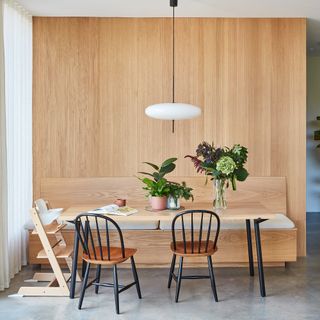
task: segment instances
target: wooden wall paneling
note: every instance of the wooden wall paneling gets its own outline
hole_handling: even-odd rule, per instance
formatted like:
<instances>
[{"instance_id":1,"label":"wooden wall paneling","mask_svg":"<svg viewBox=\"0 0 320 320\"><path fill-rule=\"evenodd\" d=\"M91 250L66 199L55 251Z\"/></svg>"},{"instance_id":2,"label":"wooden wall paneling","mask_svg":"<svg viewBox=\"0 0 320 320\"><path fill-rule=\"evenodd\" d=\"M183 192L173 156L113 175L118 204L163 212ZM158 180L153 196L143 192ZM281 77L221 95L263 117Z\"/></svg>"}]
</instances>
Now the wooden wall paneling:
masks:
<instances>
[{"instance_id":1,"label":"wooden wall paneling","mask_svg":"<svg viewBox=\"0 0 320 320\"><path fill-rule=\"evenodd\" d=\"M99 108L101 125L96 128L99 133L99 154L95 160L99 165L99 170L95 173L97 176L106 175L114 176L117 171L121 175L130 173L135 171L137 167L136 139L137 131L137 120L138 114L136 94L137 90L137 51L138 23L135 19L131 21L124 19L120 22L116 19L103 19L99 21L99 28L101 32L99 49L100 55L99 65L100 69L99 76L100 90L99 94L100 100Z\"/></svg>"},{"instance_id":2,"label":"wooden wall paneling","mask_svg":"<svg viewBox=\"0 0 320 320\"><path fill-rule=\"evenodd\" d=\"M95 154L98 150L96 131L99 119L98 105L99 75L97 64L98 31L96 25L96 19L79 18L69 20L61 18L51 19L39 18L34 20L34 61L35 65L33 74L34 92L33 112L34 166L35 194L39 193L39 179L43 176L90 176L98 166L98 161L95 161Z\"/></svg>"},{"instance_id":3,"label":"wooden wall paneling","mask_svg":"<svg viewBox=\"0 0 320 320\"><path fill-rule=\"evenodd\" d=\"M289 19L177 18L176 23L176 101L198 104L204 113L201 118L185 121L177 121L175 134L171 134L171 123L147 118L144 114L144 108L149 104L171 100L172 54L172 20L167 18L67 18L33 17L34 57L33 86L34 198L40 196L40 179L49 178L95 177L110 176L132 176L143 167L142 161L159 162L167 157L175 156L179 158L175 176L187 176L196 175L191 162L182 158L186 154L193 153L200 140L214 141L217 145L245 144L249 149L248 168L251 176L283 176L287 177L288 197L288 215L298 224L299 254L305 255L305 133L306 85L305 64L306 22L303 18Z\"/></svg>"},{"instance_id":4,"label":"wooden wall paneling","mask_svg":"<svg viewBox=\"0 0 320 320\"><path fill-rule=\"evenodd\" d=\"M272 65L273 80L272 84L271 125L271 175L278 175L280 172L287 177L288 207L288 214L295 222L298 228L298 253L301 255L306 253L306 225L305 221L306 217L306 200L305 196L306 190L306 141L305 137L306 133L306 53L301 43L306 43L306 23L305 19L279 19L272 26Z\"/></svg>"}]
</instances>

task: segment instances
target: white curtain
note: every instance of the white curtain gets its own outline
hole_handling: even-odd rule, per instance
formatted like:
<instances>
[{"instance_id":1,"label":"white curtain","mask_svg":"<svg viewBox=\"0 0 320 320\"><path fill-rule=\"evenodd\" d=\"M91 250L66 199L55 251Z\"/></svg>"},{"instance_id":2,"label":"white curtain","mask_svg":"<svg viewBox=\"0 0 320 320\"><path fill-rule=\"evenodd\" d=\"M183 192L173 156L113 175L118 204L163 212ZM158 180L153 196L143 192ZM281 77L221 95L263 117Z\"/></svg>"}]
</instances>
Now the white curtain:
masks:
<instances>
[{"instance_id":1,"label":"white curtain","mask_svg":"<svg viewBox=\"0 0 320 320\"><path fill-rule=\"evenodd\" d=\"M7 258L8 256L7 221L7 161L6 140L5 97L4 93L5 89L4 56L3 26L3 1L0 4L0 154L0 180L0 227L0 290L3 290L4 288L9 286L9 279L8 275L9 266Z\"/></svg>"},{"instance_id":2,"label":"white curtain","mask_svg":"<svg viewBox=\"0 0 320 320\"><path fill-rule=\"evenodd\" d=\"M5 113L6 149L2 148L5 155L6 165L6 175L1 182L7 189L6 195L7 208L1 208L1 228L8 230L0 235L3 253L0 253L0 270L4 269L4 275L0 277L0 290L8 287L10 279L21 270L21 266L27 263L27 237L23 226L29 218L29 210L32 204L32 17L19 5L13 1L5 0L3 8L3 29L5 89ZM0 145L5 146L4 140Z\"/></svg>"}]
</instances>

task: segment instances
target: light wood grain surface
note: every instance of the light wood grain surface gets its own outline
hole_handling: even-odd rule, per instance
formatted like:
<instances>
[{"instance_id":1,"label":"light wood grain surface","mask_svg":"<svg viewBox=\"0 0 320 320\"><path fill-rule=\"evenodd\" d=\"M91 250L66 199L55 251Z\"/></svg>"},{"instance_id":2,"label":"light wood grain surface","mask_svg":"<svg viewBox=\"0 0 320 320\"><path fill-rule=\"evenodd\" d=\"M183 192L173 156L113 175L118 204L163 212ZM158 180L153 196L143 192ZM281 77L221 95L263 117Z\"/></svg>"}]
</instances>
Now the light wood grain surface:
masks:
<instances>
[{"instance_id":1,"label":"light wood grain surface","mask_svg":"<svg viewBox=\"0 0 320 320\"><path fill-rule=\"evenodd\" d=\"M39 197L41 179L114 176L132 176L144 167L142 161L158 162L173 155L179 157L176 176L190 176L196 174L190 161L183 159L184 155L193 153L198 143L204 139L219 145L243 144L249 148L248 170L252 176L285 176L287 180L287 214L298 226L298 255L305 255L305 192L306 72L306 19L281 19L178 18L176 22L176 101L198 104L204 113L195 120L177 121L175 135L171 134L170 123L147 118L144 114L145 107L150 104L172 100L171 83L172 72L171 55L172 50L171 20L164 18L63 18L33 17L33 31L34 56L33 79L33 118L34 198Z\"/></svg>"}]
</instances>

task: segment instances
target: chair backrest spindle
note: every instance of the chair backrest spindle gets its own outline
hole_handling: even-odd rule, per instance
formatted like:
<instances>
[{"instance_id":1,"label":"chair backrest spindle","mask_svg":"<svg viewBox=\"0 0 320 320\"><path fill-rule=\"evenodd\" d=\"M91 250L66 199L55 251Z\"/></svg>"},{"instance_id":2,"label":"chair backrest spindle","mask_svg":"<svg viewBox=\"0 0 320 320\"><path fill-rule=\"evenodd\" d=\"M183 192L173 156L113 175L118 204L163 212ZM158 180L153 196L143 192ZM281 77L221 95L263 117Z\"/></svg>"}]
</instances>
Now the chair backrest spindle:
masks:
<instances>
[{"instance_id":1,"label":"chair backrest spindle","mask_svg":"<svg viewBox=\"0 0 320 320\"><path fill-rule=\"evenodd\" d=\"M88 217L87 215L86 220L86 225L88 234L87 237L87 238L89 245L91 241L91 246L94 257L94 259L97 259L96 251L95 247L95 243L93 237L90 224ZM90 251L90 248L89 249Z\"/></svg>"},{"instance_id":2,"label":"chair backrest spindle","mask_svg":"<svg viewBox=\"0 0 320 320\"><path fill-rule=\"evenodd\" d=\"M206 245L206 251L208 250L208 246L210 237L211 230L212 216L211 214L210 216L208 228L207 234Z\"/></svg>"},{"instance_id":3,"label":"chair backrest spindle","mask_svg":"<svg viewBox=\"0 0 320 320\"><path fill-rule=\"evenodd\" d=\"M108 222L107 220L105 221L106 227L106 234L107 248L108 256L108 260L110 260L110 238L109 231Z\"/></svg>"},{"instance_id":4,"label":"chair backrest spindle","mask_svg":"<svg viewBox=\"0 0 320 320\"><path fill-rule=\"evenodd\" d=\"M101 260L104 260L102 246L101 240L100 229L98 222L97 216L96 218L95 216L95 221L97 233L98 240L99 246L99 248Z\"/></svg>"},{"instance_id":5,"label":"chair backrest spindle","mask_svg":"<svg viewBox=\"0 0 320 320\"><path fill-rule=\"evenodd\" d=\"M194 252L194 228L193 219L193 215L194 215L192 211L191 216L191 250L193 254Z\"/></svg>"},{"instance_id":6,"label":"chair backrest spindle","mask_svg":"<svg viewBox=\"0 0 320 320\"><path fill-rule=\"evenodd\" d=\"M186 246L186 236L185 231L184 220L183 216L181 216L182 230L183 239L184 245L184 252L185 254L187 249Z\"/></svg>"},{"instance_id":7,"label":"chair backrest spindle","mask_svg":"<svg viewBox=\"0 0 320 320\"><path fill-rule=\"evenodd\" d=\"M198 253L200 253L201 249L202 234L203 224L203 212L201 212L201 216L200 227L199 234L198 249Z\"/></svg>"}]
</instances>

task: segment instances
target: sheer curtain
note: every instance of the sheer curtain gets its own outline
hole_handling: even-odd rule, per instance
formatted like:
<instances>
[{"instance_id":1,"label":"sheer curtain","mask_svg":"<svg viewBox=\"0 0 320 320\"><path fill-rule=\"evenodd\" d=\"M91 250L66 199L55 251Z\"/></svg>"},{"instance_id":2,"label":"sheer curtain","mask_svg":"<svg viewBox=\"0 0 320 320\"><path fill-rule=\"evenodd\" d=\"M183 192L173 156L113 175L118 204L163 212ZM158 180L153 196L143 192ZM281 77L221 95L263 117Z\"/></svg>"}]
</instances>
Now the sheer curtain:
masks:
<instances>
[{"instance_id":1,"label":"sheer curtain","mask_svg":"<svg viewBox=\"0 0 320 320\"><path fill-rule=\"evenodd\" d=\"M1 117L1 131L1 155L6 166L6 176L2 176L1 185L8 187L1 190L7 204L7 208L1 206L1 228L4 232L0 234L1 253L0 258L0 290L8 287L9 281L21 268L27 261L27 242L26 233L23 227L25 223L29 218L29 210L32 204L32 17L19 5L13 1L5 0L3 4L3 40L1 45L4 46L4 67L0 71L3 75L4 69L5 105L5 117ZM6 135L5 142L2 135L5 131Z\"/></svg>"},{"instance_id":2,"label":"sheer curtain","mask_svg":"<svg viewBox=\"0 0 320 320\"><path fill-rule=\"evenodd\" d=\"M4 52L3 29L3 2L0 0L0 171L0 218L0 290L3 290L4 288L9 286L8 271L9 270L7 256L8 258L7 224L7 162L6 141L5 100L5 85L4 62Z\"/></svg>"}]
</instances>

